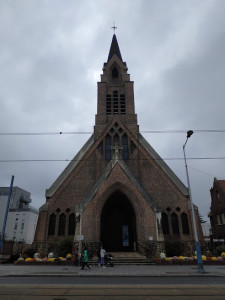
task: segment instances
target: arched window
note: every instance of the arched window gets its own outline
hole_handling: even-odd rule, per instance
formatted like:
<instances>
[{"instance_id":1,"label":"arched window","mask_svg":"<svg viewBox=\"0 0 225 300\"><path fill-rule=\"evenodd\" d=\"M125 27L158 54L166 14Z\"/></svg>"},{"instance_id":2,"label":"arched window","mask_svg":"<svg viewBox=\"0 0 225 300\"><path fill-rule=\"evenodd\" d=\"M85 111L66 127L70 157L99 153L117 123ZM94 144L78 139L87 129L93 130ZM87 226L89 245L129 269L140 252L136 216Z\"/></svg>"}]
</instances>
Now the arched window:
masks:
<instances>
[{"instance_id":1,"label":"arched window","mask_svg":"<svg viewBox=\"0 0 225 300\"><path fill-rule=\"evenodd\" d=\"M183 234L188 234L190 233L189 229L188 218L186 213L182 213L181 216L181 220L182 224Z\"/></svg>"},{"instance_id":2,"label":"arched window","mask_svg":"<svg viewBox=\"0 0 225 300\"><path fill-rule=\"evenodd\" d=\"M56 216L53 212L53 214L51 214L49 220L48 235L54 235L55 233L55 226L56 220Z\"/></svg>"},{"instance_id":3,"label":"arched window","mask_svg":"<svg viewBox=\"0 0 225 300\"><path fill-rule=\"evenodd\" d=\"M114 145L119 145L119 138L118 134L115 134L114 137Z\"/></svg>"},{"instance_id":4,"label":"arched window","mask_svg":"<svg viewBox=\"0 0 225 300\"><path fill-rule=\"evenodd\" d=\"M179 228L178 217L176 213L172 213L171 216L172 226L173 234L179 234Z\"/></svg>"},{"instance_id":5,"label":"arched window","mask_svg":"<svg viewBox=\"0 0 225 300\"><path fill-rule=\"evenodd\" d=\"M65 228L66 218L65 214L61 214L59 218L59 224L58 231L58 235L64 235L65 233Z\"/></svg>"},{"instance_id":6,"label":"arched window","mask_svg":"<svg viewBox=\"0 0 225 300\"><path fill-rule=\"evenodd\" d=\"M162 215L162 229L164 234L169 234L169 227L168 216L167 214L163 212Z\"/></svg>"},{"instance_id":7,"label":"arched window","mask_svg":"<svg viewBox=\"0 0 225 300\"><path fill-rule=\"evenodd\" d=\"M68 233L68 235L74 235L75 233L75 215L73 212L69 217Z\"/></svg>"},{"instance_id":8,"label":"arched window","mask_svg":"<svg viewBox=\"0 0 225 300\"><path fill-rule=\"evenodd\" d=\"M122 142L123 148L122 152L123 158L125 161L128 160L129 156L128 147L128 138L126 134L124 134L122 138Z\"/></svg>"},{"instance_id":9,"label":"arched window","mask_svg":"<svg viewBox=\"0 0 225 300\"><path fill-rule=\"evenodd\" d=\"M108 161L112 160L111 159L111 136L108 134L105 139L105 159Z\"/></svg>"},{"instance_id":10,"label":"arched window","mask_svg":"<svg viewBox=\"0 0 225 300\"><path fill-rule=\"evenodd\" d=\"M112 78L118 78L118 71L116 67L114 67L112 71Z\"/></svg>"}]
</instances>

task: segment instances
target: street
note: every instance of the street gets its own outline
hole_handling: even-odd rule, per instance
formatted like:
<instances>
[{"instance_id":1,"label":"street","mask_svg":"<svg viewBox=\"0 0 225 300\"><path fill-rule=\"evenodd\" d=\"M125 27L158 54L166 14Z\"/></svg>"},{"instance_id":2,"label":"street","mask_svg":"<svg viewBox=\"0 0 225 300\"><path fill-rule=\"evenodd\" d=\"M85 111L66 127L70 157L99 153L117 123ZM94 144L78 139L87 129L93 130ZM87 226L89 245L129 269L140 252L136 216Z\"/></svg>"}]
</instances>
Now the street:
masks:
<instances>
[{"instance_id":1,"label":"street","mask_svg":"<svg viewBox=\"0 0 225 300\"><path fill-rule=\"evenodd\" d=\"M149 277L145 276L143 277L139 276L135 277L119 277L107 277L89 276L85 276L66 277L60 276L55 276L51 277L47 276L40 277L34 276L26 276L12 277L14 276L6 277L0 277L0 285L11 284L16 284L20 285L22 284L31 285L35 284L48 285L54 284L61 285L69 284L74 285L131 285L137 284L146 285L201 285L214 285L225 284L224 277L203 277L205 276L199 277L170 277L166 276L156 277Z\"/></svg>"},{"instance_id":2,"label":"street","mask_svg":"<svg viewBox=\"0 0 225 300\"><path fill-rule=\"evenodd\" d=\"M84 299L124 299L133 299L137 300L142 299L160 300L158 299L173 300L185 300L189 299L200 300L225 299L225 290L224 277L147 277L92 277L87 276L65 277L60 277L56 276L52 277L10 277L0 277L0 300L12 300L16 299L23 300L61 300Z\"/></svg>"}]
</instances>

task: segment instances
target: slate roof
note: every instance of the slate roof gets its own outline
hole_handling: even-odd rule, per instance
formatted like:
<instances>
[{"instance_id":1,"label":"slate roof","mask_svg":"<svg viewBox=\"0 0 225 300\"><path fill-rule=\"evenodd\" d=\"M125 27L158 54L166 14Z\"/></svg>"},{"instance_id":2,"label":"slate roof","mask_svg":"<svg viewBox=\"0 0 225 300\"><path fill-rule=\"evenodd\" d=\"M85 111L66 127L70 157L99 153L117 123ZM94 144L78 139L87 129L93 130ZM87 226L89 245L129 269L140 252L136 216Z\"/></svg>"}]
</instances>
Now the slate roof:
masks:
<instances>
[{"instance_id":1,"label":"slate roof","mask_svg":"<svg viewBox=\"0 0 225 300\"><path fill-rule=\"evenodd\" d=\"M56 191L64 181L75 168L78 163L92 146L94 143L94 133L92 135L77 154L52 185L49 189L46 190L46 197L51 197ZM185 196L189 195L188 189L157 153L150 145L140 133L138 138L141 145L147 150L149 154L163 170L168 176L172 181ZM122 161L120 161L120 165L124 171L133 183L141 192L146 199L148 199L149 204L156 210L156 206L151 198L144 189L140 186L138 182L133 175L126 164ZM102 175L93 187L91 191L87 197L85 201L88 201L90 195L93 196L100 186L104 178L108 176L112 169L109 165L105 170ZM85 203L82 204L85 206Z\"/></svg>"},{"instance_id":2,"label":"slate roof","mask_svg":"<svg viewBox=\"0 0 225 300\"><path fill-rule=\"evenodd\" d=\"M121 61L123 62L119 47L115 33L113 36L111 45L109 53L107 62L111 59L114 54L116 54Z\"/></svg>"},{"instance_id":3,"label":"slate roof","mask_svg":"<svg viewBox=\"0 0 225 300\"><path fill-rule=\"evenodd\" d=\"M164 161L158 154L151 146L141 134L139 132L139 141L142 145L148 152L150 155L163 170L185 196L189 196L189 192L187 188L176 175L169 167Z\"/></svg>"},{"instance_id":4,"label":"slate roof","mask_svg":"<svg viewBox=\"0 0 225 300\"><path fill-rule=\"evenodd\" d=\"M225 192L225 180L218 180L219 183L224 190Z\"/></svg>"},{"instance_id":5,"label":"slate roof","mask_svg":"<svg viewBox=\"0 0 225 300\"><path fill-rule=\"evenodd\" d=\"M49 189L46 189L46 191L45 195L47 198L52 196L64 181L75 168L76 166L90 148L94 142L94 134L91 135L91 136L76 155L73 159L64 170L52 185Z\"/></svg>"}]
</instances>

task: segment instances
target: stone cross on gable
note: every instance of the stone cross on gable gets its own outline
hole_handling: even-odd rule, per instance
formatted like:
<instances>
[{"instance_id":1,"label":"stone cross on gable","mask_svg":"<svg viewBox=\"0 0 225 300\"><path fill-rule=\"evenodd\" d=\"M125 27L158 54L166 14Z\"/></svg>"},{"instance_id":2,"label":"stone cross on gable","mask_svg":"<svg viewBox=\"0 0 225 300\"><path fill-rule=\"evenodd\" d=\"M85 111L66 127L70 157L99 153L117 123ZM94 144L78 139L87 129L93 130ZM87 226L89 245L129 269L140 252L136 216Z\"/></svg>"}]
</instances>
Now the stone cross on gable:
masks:
<instances>
[{"instance_id":1,"label":"stone cross on gable","mask_svg":"<svg viewBox=\"0 0 225 300\"><path fill-rule=\"evenodd\" d=\"M119 144L117 144L117 143L113 145L111 149L112 149L113 153L112 154L112 159L117 160L119 160L121 157L120 150L124 149L122 148L124 147L120 147Z\"/></svg>"}]
</instances>

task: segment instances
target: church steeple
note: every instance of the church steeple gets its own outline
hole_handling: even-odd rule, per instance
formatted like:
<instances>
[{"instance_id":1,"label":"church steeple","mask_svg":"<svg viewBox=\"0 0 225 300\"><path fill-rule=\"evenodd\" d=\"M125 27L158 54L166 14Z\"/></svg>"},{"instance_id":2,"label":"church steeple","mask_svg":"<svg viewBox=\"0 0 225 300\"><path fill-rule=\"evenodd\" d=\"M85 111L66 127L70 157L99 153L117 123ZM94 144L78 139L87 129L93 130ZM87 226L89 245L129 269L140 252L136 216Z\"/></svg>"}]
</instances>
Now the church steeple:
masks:
<instances>
[{"instance_id":1,"label":"church steeple","mask_svg":"<svg viewBox=\"0 0 225 300\"><path fill-rule=\"evenodd\" d=\"M115 33L113 36L111 45L109 53L107 62L111 59L114 54L116 54L121 61L123 62L119 47Z\"/></svg>"},{"instance_id":2,"label":"church steeple","mask_svg":"<svg viewBox=\"0 0 225 300\"><path fill-rule=\"evenodd\" d=\"M95 132L97 135L101 133L108 124L115 120L115 122L121 121L125 125L129 127L134 133L138 131L137 119L137 115L135 114L134 99L133 81L130 80L130 75L127 73L128 69L126 63L122 59L119 47L115 33L114 33L109 53L107 62L103 66L103 73L101 76L101 80L98 84L98 95L97 112L95 126Z\"/></svg>"}]
</instances>

